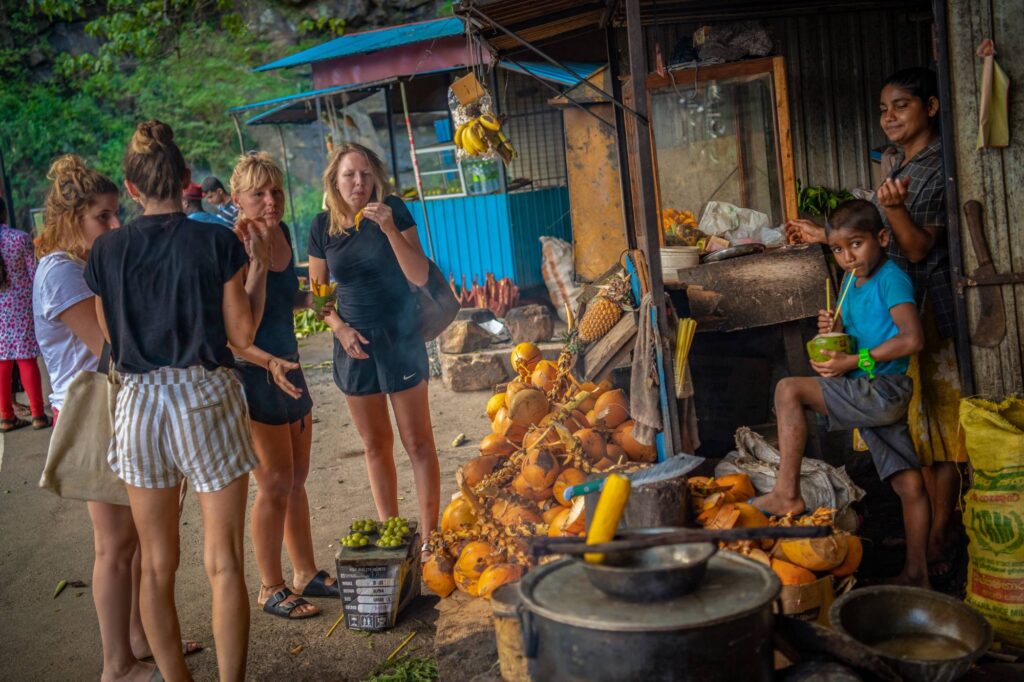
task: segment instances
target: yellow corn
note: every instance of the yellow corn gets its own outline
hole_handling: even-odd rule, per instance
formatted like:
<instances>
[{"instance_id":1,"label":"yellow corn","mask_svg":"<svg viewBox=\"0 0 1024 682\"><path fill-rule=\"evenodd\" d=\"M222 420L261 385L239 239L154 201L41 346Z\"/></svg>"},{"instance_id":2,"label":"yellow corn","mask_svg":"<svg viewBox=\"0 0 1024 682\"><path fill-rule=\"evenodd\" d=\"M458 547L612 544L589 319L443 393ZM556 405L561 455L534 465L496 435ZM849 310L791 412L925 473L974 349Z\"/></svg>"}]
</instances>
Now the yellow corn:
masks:
<instances>
[{"instance_id":1,"label":"yellow corn","mask_svg":"<svg viewBox=\"0 0 1024 682\"><path fill-rule=\"evenodd\" d=\"M613 539L630 494L630 481L627 477L617 474L610 474L607 478L597 504L592 522L586 538L587 545L607 542ZM605 557L602 553L585 553L584 560L591 563L601 563Z\"/></svg>"}]
</instances>

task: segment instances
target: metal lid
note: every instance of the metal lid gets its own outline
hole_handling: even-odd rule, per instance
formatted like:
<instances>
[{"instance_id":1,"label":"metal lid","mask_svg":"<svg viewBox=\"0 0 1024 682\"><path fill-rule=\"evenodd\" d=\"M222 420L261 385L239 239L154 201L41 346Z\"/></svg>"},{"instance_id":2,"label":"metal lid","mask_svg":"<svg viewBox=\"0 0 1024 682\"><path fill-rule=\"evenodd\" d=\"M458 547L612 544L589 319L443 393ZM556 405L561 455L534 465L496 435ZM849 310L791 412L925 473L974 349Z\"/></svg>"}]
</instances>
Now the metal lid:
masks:
<instances>
[{"instance_id":1,"label":"metal lid","mask_svg":"<svg viewBox=\"0 0 1024 682\"><path fill-rule=\"evenodd\" d=\"M779 580L768 567L733 552L723 551L710 559L704 580L696 591L665 602L639 603L616 599L598 590L585 576L580 562L566 559L542 566L529 572L520 583L520 597L525 608L548 619L573 626L607 631L664 631L696 628L736 619L760 610L776 598L782 588Z\"/></svg>"}]
</instances>

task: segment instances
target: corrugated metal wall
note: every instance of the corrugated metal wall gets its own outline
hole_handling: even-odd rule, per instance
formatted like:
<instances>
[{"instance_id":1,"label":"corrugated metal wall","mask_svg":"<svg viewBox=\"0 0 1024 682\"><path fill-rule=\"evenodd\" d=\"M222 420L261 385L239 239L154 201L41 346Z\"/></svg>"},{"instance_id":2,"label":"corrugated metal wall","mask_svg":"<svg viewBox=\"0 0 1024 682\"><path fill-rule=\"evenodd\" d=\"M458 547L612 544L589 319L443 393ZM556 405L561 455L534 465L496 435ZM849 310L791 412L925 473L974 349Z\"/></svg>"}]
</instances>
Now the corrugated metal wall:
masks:
<instances>
[{"instance_id":1,"label":"corrugated metal wall","mask_svg":"<svg viewBox=\"0 0 1024 682\"><path fill-rule=\"evenodd\" d=\"M930 64L931 58L931 19L928 3L922 3L921 9L894 9L859 12L824 12L760 20L771 36L777 53L785 56L789 94L795 170L797 177L805 184L842 188L865 187L872 185L869 151L884 144L885 138L878 123L878 100L881 84L886 76L900 68ZM689 42L698 24L681 23L647 28L649 40L656 41L667 60L681 40ZM654 63L653 41L648 59Z\"/></svg>"},{"instance_id":2,"label":"corrugated metal wall","mask_svg":"<svg viewBox=\"0 0 1024 682\"><path fill-rule=\"evenodd\" d=\"M516 274L514 280L521 289L542 284L540 236L552 236L571 242L572 236L568 189L564 187L552 187L528 192L519 192L508 195L513 250Z\"/></svg>"},{"instance_id":3,"label":"corrugated metal wall","mask_svg":"<svg viewBox=\"0 0 1024 682\"><path fill-rule=\"evenodd\" d=\"M476 275L482 283L486 272L493 272L497 278L508 277L515 279L516 273L512 246L507 194L493 194L426 201L425 205L430 223L433 241L435 261L445 275L453 274L460 285L463 274L469 284ZM425 231L421 229L420 236L424 250L429 254ZM411 210L418 221L423 212L418 205Z\"/></svg>"}]
</instances>

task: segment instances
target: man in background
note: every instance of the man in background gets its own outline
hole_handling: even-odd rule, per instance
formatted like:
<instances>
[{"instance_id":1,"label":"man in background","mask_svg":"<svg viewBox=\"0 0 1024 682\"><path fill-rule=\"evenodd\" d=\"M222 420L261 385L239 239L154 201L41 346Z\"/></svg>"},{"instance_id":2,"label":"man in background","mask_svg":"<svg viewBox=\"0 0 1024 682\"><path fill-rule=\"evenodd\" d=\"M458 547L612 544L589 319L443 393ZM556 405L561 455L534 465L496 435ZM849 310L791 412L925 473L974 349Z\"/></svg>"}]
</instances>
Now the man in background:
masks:
<instances>
[{"instance_id":1,"label":"man in background","mask_svg":"<svg viewBox=\"0 0 1024 682\"><path fill-rule=\"evenodd\" d=\"M231 200L230 194L226 190L221 182L217 177L210 176L203 179L202 186L203 198L211 205L215 208L214 214L229 222L233 226L238 214L238 209Z\"/></svg>"},{"instance_id":2,"label":"man in background","mask_svg":"<svg viewBox=\"0 0 1024 682\"><path fill-rule=\"evenodd\" d=\"M183 209L189 219L205 223L210 223L215 224L229 228L233 228L233 223L220 216L204 211L202 205L202 200L204 196L204 192L202 187L196 183L192 183L183 191L182 198Z\"/></svg>"}]
</instances>

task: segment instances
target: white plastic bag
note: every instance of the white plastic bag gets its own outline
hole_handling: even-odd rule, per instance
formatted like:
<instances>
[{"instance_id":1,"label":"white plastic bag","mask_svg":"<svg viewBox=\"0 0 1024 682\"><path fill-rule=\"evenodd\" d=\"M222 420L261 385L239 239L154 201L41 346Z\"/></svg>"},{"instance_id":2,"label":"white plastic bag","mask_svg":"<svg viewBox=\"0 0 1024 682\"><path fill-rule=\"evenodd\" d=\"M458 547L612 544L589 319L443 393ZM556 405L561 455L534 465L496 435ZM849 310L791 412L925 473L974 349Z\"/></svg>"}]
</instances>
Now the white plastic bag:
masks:
<instances>
[{"instance_id":1,"label":"white plastic bag","mask_svg":"<svg viewBox=\"0 0 1024 682\"><path fill-rule=\"evenodd\" d=\"M807 510L812 511L819 508L836 509L836 524L846 530L854 530L850 525L854 520L852 512L846 512L850 504L864 497L865 492L853 482L843 468L835 468L820 460L804 458L801 464L800 488ZM763 437L746 427L740 427L735 434L737 449L727 454L715 469L716 477L738 473L747 474L758 494L766 494L774 488L781 458L779 452L765 441Z\"/></svg>"},{"instance_id":2,"label":"white plastic bag","mask_svg":"<svg viewBox=\"0 0 1024 682\"><path fill-rule=\"evenodd\" d=\"M785 239L783 231L770 226L770 218L767 214L751 209L741 208L727 202L709 201L702 214L698 230L710 236L719 236L728 240L730 244L761 243L770 248L784 245Z\"/></svg>"},{"instance_id":3,"label":"white plastic bag","mask_svg":"<svg viewBox=\"0 0 1024 682\"><path fill-rule=\"evenodd\" d=\"M573 305L580 291L580 287L576 286L574 279L574 271L573 248L571 244L565 241L554 237L542 236L540 240L542 247L542 259L541 270L542 276L557 314L563 322L567 321L565 309L565 303Z\"/></svg>"}]
</instances>

